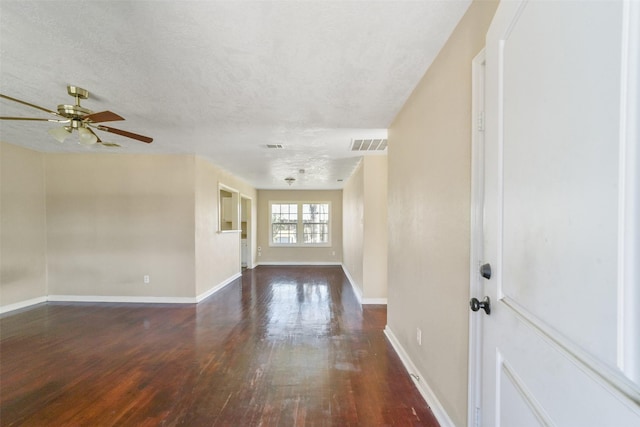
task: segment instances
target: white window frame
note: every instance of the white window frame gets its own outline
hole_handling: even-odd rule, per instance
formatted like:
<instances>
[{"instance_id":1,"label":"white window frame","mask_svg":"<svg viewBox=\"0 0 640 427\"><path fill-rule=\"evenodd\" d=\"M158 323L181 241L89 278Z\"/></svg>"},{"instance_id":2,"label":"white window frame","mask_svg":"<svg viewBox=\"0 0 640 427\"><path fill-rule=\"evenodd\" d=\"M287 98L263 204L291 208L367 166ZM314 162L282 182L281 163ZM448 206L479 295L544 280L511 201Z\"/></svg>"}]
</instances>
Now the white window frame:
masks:
<instances>
[{"instance_id":1,"label":"white window frame","mask_svg":"<svg viewBox=\"0 0 640 427\"><path fill-rule=\"evenodd\" d=\"M269 247L331 247L332 224L333 220L332 211L333 213L331 201L307 201L309 200L299 201L296 200L292 201L269 201L269 218L268 237ZM328 205L328 241L321 243L304 243L303 204L324 204ZM279 204L294 204L298 205L296 235L297 243L277 243L273 242L273 237L272 206Z\"/></svg>"}]
</instances>

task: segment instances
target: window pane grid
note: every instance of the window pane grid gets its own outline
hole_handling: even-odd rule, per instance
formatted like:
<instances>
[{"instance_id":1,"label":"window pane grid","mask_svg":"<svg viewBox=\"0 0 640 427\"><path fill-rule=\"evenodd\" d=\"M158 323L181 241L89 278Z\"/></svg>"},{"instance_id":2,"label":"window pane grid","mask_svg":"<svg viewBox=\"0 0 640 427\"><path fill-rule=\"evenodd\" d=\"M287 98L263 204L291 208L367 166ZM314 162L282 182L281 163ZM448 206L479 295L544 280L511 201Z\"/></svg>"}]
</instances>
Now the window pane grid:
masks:
<instances>
[{"instance_id":1,"label":"window pane grid","mask_svg":"<svg viewBox=\"0 0 640 427\"><path fill-rule=\"evenodd\" d=\"M328 223L329 219L329 204L303 204L303 222L316 223Z\"/></svg>"},{"instance_id":2,"label":"window pane grid","mask_svg":"<svg viewBox=\"0 0 640 427\"><path fill-rule=\"evenodd\" d=\"M329 228L330 218L330 203L299 203L271 203L271 243L277 245L324 245L330 242Z\"/></svg>"},{"instance_id":3,"label":"window pane grid","mask_svg":"<svg viewBox=\"0 0 640 427\"><path fill-rule=\"evenodd\" d=\"M293 224L273 223L272 226L272 242L278 244L293 244L297 243L297 224Z\"/></svg>"},{"instance_id":4,"label":"window pane grid","mask_svg":"<svg viewBox=\"0 0 640 427\"><path fill-rule=\"evenodd\" d=\"M329 204L323 203L310 203L302 205L303 233L303 242L306 244L321 244L329 242Z\"/></svg>"},{"instance_id":5,"label":"window pane grid","mask_svg":"<svg viewBox=\"0 0 640 427\"><path fill-rule=\"evenodd\" d=\"M272 243L279 244L293 244L297 243L298 205L289 203L271 204Z\"/></svg>"},{"instance_id":6,"label":"window pane grid","mask_svg":"<svg viewBox=\"0 0 640 427\"><path fill-rule=\"evenodd\" d=\"M328 224L320 223L305 223L303 229L303 239L304 243L328 243Z\"/></svg>"},{"instance_id":7,"label":"window pane grid","mask_svg":"<svg viewBox=\"0 0 640 427\"><path fill-rule=\"evenodd\" d=\"M272 214L271 223L297 223L298 219L298 212L296 204L273 204L272 207Z\"/></svg>"}]
</instances>

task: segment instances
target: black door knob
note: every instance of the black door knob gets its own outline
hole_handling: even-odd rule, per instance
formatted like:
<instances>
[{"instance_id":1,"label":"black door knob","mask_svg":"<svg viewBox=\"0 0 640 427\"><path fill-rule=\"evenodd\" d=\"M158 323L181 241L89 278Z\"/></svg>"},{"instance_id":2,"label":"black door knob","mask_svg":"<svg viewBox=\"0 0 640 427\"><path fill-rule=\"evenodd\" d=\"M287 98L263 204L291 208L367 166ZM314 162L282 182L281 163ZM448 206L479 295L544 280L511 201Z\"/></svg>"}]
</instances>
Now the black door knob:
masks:
<instances>
[{"instance_id":1,"label":"black door knob","mask_svg":"<svg viewBox=\"0 0 640 427\"><path fill-rule=\"evenodd\" d=\"M487 295L482 302L480 301L476 298L475 297L470 300L470 307L472 311L476 312L480 310L481 309L483 309L487 315L490 315L491 311L490 306L490 299Z\"/></svg>"},{"instance_id":2,"label":"black door knob","mask_svg":"<svg viewBox=\"0 0 640 427\"><path fill-rule=\"evenodd\" d=\"M483 264L480 268L480 275L486 279L490 279L492 274L491 266L488 262L487 264Z\"/></svg>"}]
</instances>

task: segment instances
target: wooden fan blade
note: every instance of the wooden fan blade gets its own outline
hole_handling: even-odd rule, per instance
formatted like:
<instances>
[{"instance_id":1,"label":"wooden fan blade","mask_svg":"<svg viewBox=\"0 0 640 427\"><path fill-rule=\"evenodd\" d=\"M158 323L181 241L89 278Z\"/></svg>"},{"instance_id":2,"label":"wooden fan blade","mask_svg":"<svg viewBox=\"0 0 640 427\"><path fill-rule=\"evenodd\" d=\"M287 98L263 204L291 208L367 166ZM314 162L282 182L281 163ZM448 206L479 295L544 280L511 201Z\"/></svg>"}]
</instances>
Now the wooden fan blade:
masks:
<instances>
[{"instance_id":1,"label":"wooden fan blade","mask_svg":"<svg viewBox=\"0 0 640 427\"><path fill-rule=\"evenodd\" d=\"M93 123L97 123L113 121L118 121L125 120L124 118L110 111L104 111L90 114L83 117L83 121L88 121Z\"/></svg>"},{"instance_id":2,"label":"wooden fan blade","mask_svg":"<svg viewBox=\"0 0 640 427\"><path fill-rule=\"evenodd\" d=\"M41 107L31 103L14 98L10 97L6 95L0 94L0 97L6 99L25 105L35 108L60 117L65 117L61 115L58 112Z\"/></svg>"},{"instance_id":3,"label":"wooden fan blade","mask_svg":"<svg viewBox=\"0 0 640 427\"><path fill-rule=\"evenodd\" d=\"M140 135L130 132L114 128L101 125L98 125L97 128L99 130L117 134L123 136L141 141L146 143L150 143L154 140L152 138Z\"/></svg>"},{"instance_id":4,"label":"wooden fan blade","mask_svg":"<svg viewBox=\"0 0 640 427\"><path fill-rule=\"evenodd\" d=\"M14 117L3 117L0 117L0 120L12 120L33 121L43 121L59 123L67 123L71 121L70 119L56 119L36 118Z\"/></svg>"}]
</instances>

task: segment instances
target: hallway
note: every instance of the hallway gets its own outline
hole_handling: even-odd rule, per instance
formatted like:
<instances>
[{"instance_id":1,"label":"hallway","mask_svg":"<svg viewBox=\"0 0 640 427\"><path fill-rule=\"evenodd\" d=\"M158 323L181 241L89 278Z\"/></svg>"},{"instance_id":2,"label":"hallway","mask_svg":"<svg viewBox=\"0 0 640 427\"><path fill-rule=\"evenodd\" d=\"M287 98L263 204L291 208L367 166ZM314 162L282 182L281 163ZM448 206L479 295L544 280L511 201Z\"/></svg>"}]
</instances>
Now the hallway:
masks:
<instances>
[{"instance_id":1,"label":"hallway","mask_svg":"<svg viewBox=\"0 0 640 427\"><path fill-rule=\"evenodd\" d=\"M19 313L4 315L0 322L0 423L4 425L90 425L283 426L438 426L436 421L382 332L386 323L386 306L365 306L362 311L341 266L288 267L263 266L244 271L242 277L198 305L47 303Z\"/></svg>"}]
</instances>

